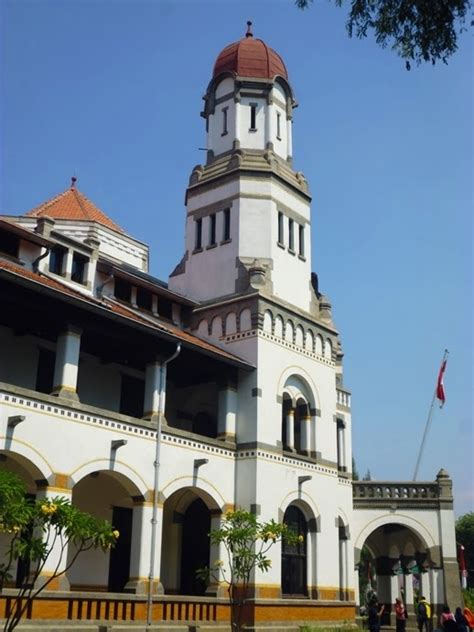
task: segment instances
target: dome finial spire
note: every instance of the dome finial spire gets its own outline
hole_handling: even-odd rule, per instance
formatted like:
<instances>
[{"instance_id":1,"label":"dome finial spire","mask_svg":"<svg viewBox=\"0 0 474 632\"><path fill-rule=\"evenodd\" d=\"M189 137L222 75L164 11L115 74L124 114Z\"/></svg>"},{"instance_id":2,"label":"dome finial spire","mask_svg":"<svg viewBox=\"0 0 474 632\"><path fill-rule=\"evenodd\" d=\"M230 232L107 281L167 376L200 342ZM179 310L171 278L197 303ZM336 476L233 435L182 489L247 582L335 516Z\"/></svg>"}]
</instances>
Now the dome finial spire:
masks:
<instances>
[{"instance_id":1,"label":"dome finial spire","mask_svg":"<svg viewBox=\"0 0 474 632\"><path fill-rule=\"evenodd\" d=\"M247 21L247 28L246 37L253 37L252 27L252 23L251 21Z\"/></svg>"}]
</instances>

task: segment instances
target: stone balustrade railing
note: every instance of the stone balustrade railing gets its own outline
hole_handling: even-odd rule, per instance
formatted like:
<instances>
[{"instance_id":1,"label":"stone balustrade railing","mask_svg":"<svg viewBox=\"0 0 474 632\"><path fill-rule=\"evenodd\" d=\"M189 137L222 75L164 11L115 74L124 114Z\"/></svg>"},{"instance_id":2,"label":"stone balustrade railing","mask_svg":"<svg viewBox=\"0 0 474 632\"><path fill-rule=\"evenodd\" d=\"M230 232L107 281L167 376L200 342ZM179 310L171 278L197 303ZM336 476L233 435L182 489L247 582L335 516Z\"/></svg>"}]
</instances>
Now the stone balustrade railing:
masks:
<instances>
[{"instance_id":1,"label":"stone balustrade railing","mask_svg":"<svg viewBox=\"0 0 474 632\"><path fill-rule=\"evenodd\" d=\"M440 491L437 483L429 482L396 482L374 481L353 481L353 496L355 503L359 500L364 501L370 501L391 500L396 501L405 500L437 500L440 496Z\"/></svg>"},{"instance_id":2,"label":"stone balustrade railing","mask_svg":"<svg viewBox=\"0 0 474 632\"><path fill-rule=\"evenodd\" d=\"M351 396L350 392L340 388L337 388L336 390L337 400L336 398L337 404L350 408L351 406Z\"/></svg>"}]
</instances>

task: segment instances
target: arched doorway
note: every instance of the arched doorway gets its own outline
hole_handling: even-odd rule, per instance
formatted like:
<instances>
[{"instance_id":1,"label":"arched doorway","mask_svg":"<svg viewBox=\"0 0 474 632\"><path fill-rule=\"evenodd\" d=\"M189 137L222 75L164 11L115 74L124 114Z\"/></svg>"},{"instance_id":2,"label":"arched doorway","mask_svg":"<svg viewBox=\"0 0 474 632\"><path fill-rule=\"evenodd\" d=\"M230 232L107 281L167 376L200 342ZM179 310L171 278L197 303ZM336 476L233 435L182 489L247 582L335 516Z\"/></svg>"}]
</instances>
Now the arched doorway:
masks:
<instances>
[{"instance_id":1,"label":"arched doorway","mask_svg":"<svg viewBox=\"0 0 474 632\"><path fill-rule=\"evenodd\" d=\"M188 506L183 518L182 538L181 573L180 590L181 594L190 595L203 595L206 589L206 585L204 581L196 576L196 572L209 564L210 550L210 541L209 536L211 525L211 519L209 510L203 501L199 497Z\"/></svg>"},{"instance_id":2,"label":"arched doorway","mask_svg":"<svg viewBox=\"0 0 474 632\"><path fill-rule=\"evenodd\" d=\"M173 492L165 502L163 509L163 518L160 579L166 594L203 595L206 591L206 584L201 580L197 578L196 571L210 565L211 551L209 534L211 530L211 511L219 511L217 503L203 490L193 487L186 487Z\"/></svg>"},{"instance_id":3,"label":"arched doorway","mask_svg":"<svg viewBox=\"0 0 474 632\"><path fill-rule=\"evenodd\" d=\"M122 474L105 470L100 470L91 473L80 480L73 488L72 503L81 510L99 518L107 520L118 530L120 535L115 546L105 553L100 549L82 552L68 572L71 588L77 590L107 590L111 592L123 592L129 579L131 552L133 512L133 496L139 495L138 491L130 481ZM68 562L75 555L75 547L70 545L68 553Z\"/></svg>"},{"instance_id":4,"label":"arched doorway","mask_svg":"<svg viewBox=\"0 0 474 632\"><path fill-rule=\"evenodd\" d=\"M376 593L380 602L385 604L385 618L383 622L388 624L395 599L400 597L405 604L409 613L414 613L417 600L422 594L432 603L437 603L438 599L444 599L438 592L439 584L437 578L440 561L433 558L422 537L412 529L402 524L394 522L385 524L375 529L366 539L356 559L359 577L360 605L365 605L371 594Z\"/></svg>"},{"instance_id":5,"label":"arched doorway","mask_svg":"<svg viewBox=\"0 0 474 632\"><path fill-rule=\"evenodd\" d=\"M308 530L306 518L303 513L298 507L291 505L285 512L283 521L293 532L299 536L299 541L295 544L282 543L282 568L281 572L282 590L283 595L302 596L307 596L308 592L307 585L307 538Z\"/></svg>"}]
</instances>

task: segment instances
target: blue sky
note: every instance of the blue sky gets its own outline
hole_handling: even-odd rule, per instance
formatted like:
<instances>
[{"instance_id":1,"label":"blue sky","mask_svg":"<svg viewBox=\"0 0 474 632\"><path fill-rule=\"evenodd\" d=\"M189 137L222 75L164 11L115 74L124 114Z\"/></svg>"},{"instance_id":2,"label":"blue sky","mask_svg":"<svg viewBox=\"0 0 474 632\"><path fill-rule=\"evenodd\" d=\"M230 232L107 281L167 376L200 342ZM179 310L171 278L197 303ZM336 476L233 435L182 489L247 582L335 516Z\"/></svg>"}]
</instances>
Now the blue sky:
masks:
<instances>
[{"instance_id":1,"label":"blue sky","mask_svg":"<svg viewBox=\"0 0 474 632\"><path fill-rule=\"evenodd\" d=\"M244 34L246 20L253 19L255 34L283 55L299 105L294 117L294 165L307 176L313 197L312 224L313 269L319 274L321 290L331 298L345 353L345 383L353 392L354 453L361 476L369 467L375 479L411 479L444 347L451 351L445 381L448 401L442 411L436 410L418 479L433 480L442 466L453 476L457 514L473 510L472 337L472 66L469 33L448 65L424 66L407 72L402 61L389 50L380 50L372 40L348 39L344 26L346 13L323 0L317 0L309 11L299 12L290 0L230 2L114 0L2 1L1 6L1 213L20 214L65 189L75 173L79 188L128 232L151 245L151 272L165 279L181 257L184 244L184 194L190 172L203 159L204 121L199 115L215 58L221 49Z\"/></svg>"}]
</instances>

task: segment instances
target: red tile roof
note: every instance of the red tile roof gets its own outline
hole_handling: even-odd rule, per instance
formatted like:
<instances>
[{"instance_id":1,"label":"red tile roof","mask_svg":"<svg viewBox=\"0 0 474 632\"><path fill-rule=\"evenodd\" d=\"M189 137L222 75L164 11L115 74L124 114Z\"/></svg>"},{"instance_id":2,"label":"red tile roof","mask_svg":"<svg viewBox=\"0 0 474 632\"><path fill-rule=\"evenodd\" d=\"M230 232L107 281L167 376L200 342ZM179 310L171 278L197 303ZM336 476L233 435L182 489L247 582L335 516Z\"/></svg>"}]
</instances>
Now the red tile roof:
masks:
<instances>
[{"instance_id":1,"label":"red tile roof","mask_svg":"<svg viewBox=\"0 0 474 632\"><path fill-rule=\"evenodd\" d=\"M148 327L175 337L180 340L202 350L243 365L251 366L239 357L225 351L216 346L185 331L176 326L151 317L147 318L131 308L111 300L104 299L100 300L81 293L54 279L31 271L8 261L0 259L0 268L21 277L62 293L81 300L125 318L132 320Z\"/></svg>"},{"instance_id":2,"label":"red tile roof","mask_svg":"<svg viewBox=\"0 0 474 632\"><path fill-rule=\"evenodd\" d=\"M32 217L48 216L54 219L81 220L94 221L107 227L123 233L123 229L114 222L106 215L82 193L76 188L74 184L70 188L25 214Z\"/></svg>"},{"instance_id":3,"label":"red tile roof","mask_svg":"<svg viewBox=\"0 0 474 632\"><path fill-rule=\"evenodd\" d=\"M248 77L265 78L272 79L277 75L281 76L288 80L288 75L285 64L280 56L261 39L254 39L249 27L247 35L240 40L231 44L224 48L218 56L215 63L213 73L214 78L225 72L232 72L239 76Z\"/></svg>"}]
</instances>

